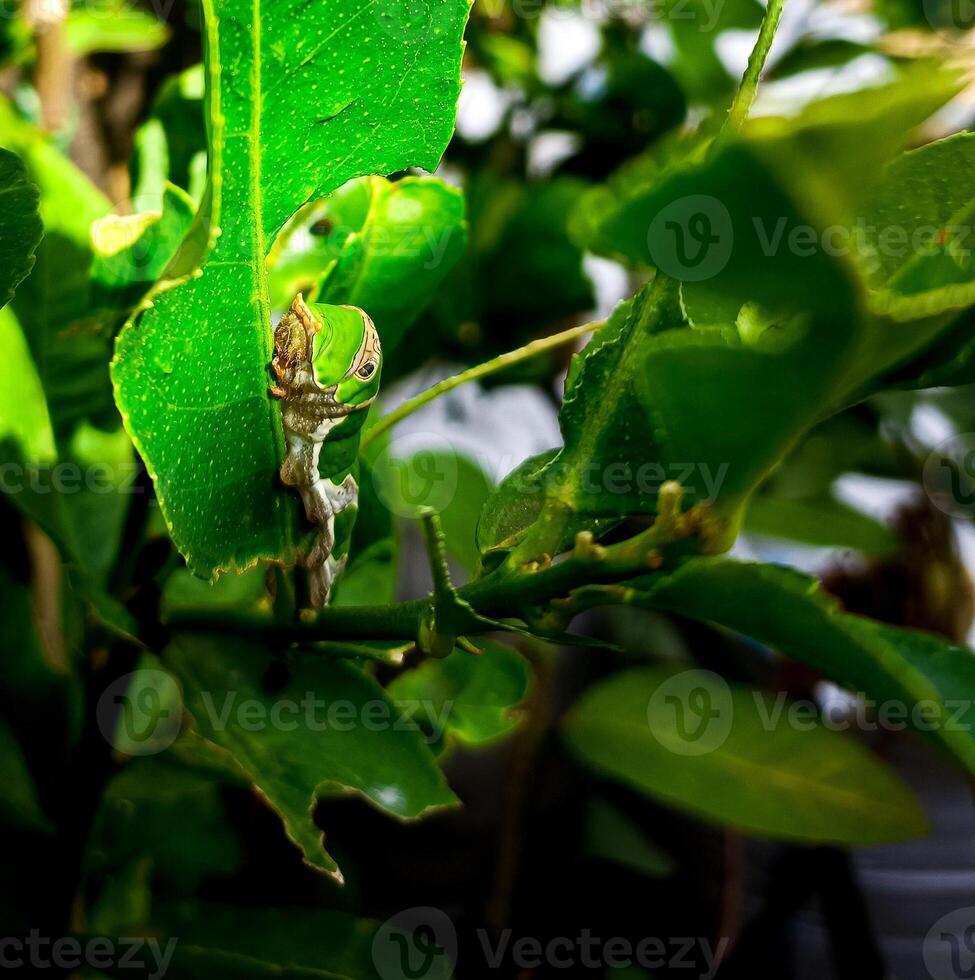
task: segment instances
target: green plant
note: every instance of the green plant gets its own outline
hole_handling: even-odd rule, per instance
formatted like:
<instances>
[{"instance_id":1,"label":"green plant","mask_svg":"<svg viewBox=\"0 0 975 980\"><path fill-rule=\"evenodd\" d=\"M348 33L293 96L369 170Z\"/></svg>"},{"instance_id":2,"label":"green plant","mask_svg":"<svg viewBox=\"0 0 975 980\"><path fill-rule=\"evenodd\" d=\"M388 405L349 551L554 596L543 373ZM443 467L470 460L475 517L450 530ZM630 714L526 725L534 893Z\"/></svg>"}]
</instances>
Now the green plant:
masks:
<instances>
[{"instance_id":1,"label":"green plant","mask_svg":"<svg viewBox=\"0 0 975 980\"><path fill-rule=\"evenodd\" d=\"M231 874L240 856L226 828L222 793L254 789L309 867L340 882L341 838L325 841L317 821L336 797L354 793L391 817L409 820L459 804L440 764L458 744L477 747L510 737L525 697L523 730L545 725L555 648L577 645L623 669L588 686L561 726L568 752L600 778L717 825L768 838L843 845L899 841L925 833L925 814L878 755L818 720L775 723L774 687L732 670L661 664L624 627L672 614L749 637L875 703L902 705L905 723L964 770L975 771L975 660L952 640L847 612L804 573L728 555L742 530L889 557L900 548L891 530L838 502L829 489L838 475L856 469L921 481L925 455L901 421L934 387L958 389L952 413L964 432L974 345L975 268L967 238L975 202L975 139L965 132L928 140L922 127L964 86L960 70L891 59L886 83L813 101L791 116L749 116L783 5L727 4L724 26L761 26L743 81L733 90L713 52L713 34L674 27L677 57L670 73L638 52L624 22L607 25L602 50L611 83L603 105L533 74L534 31L475 10L471 58L576 132L586 149L537 187L525 178L524 148L503 132L485 150L461 143L447 158L465 171L464 190L407 169L436 170L453 133L469 0L341 0L276 8L230 0L203 0L204 64L167 82L134 138L132 173L143 209L120 215L47 135L7 102L0 107L0 338L6 375L0 421L5 523L16 546L2 565L7 684L0 698L0 761L8 786L3 816L24 840L23 862L53 860L64 886L3 913L22 931L38 917L48 934L122 935L134 925L181 937L171 969L206 977L305 970L315 976L373 976L375 924L338 910L185 913L203 875ZM562 444L525 461L496 485L463 453L413 454L408 465L449 469L457 491L409 500L397 480L396 426L442 396L476 380L550 381L559 351L593 334L571 361L558 417ZM306 366L323 386L347 381L373 319L384 347L384 388L440 350L471 365L400 405L370 404L377 394L378 351L353 393L333 387L308 432L283 419ZM583 251L624 262L634 288L605 321L580 323L593 298L582 269ZM317 346L292 359L284 327L306 309L340 334L358 323L355 344L322 373ZM612 807L595 815L604 838L632 838L621 858L657 873L669 866ZM421 535L432 587L397 600L397 561L411 527ZM933 605L960 605L956 569L944 557L923 585ZM851 60L860 50L811 47L773 65L772 74L801 70L800 56ZM351 712L313 725L306 698ZM307 452L313 471L281 480L281 465ZM313 434L325 419L343 425L343 444ZM936 459L936 475L968 479L956 459ZM119 810L121 800L142 819L141 837ZM11 50L30 64L29 30ZM701 122L678 128L691 99ZM169 819L186 845L170 855ZM321 510L315 474L330 479Z\"/></svg>"}]
</instances>

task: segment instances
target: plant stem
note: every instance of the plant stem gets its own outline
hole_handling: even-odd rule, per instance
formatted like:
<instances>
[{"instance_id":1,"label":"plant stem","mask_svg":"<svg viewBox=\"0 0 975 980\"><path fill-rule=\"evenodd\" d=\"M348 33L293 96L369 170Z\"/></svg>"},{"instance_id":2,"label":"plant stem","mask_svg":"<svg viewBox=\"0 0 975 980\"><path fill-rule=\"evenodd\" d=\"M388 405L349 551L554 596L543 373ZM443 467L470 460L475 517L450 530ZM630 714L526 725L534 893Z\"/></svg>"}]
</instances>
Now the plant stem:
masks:
<instances>
[{"instance_id":1,"label":"plant stem","mask_svg":"<svg viewBox=\"0 0 975 980\"><path fill-rule=\"evenodd\" d=\"M742 81L736 94L721 132L721 136L739 131L744 123L755 99L762 72L784 8L785 0L769 0L755 45L750 55Z\"/></svg>"},{"instance_id":2,"label":"plant stem","mask_svg":"<svg viewBox=\"0 0 975 980\"><path fill-rule=\"evenodd\" d=\"M680 514L679 484L669 483L661 487L661 507L654 525L624 541L604 547L593 542L590 533L579 533L574 550L557 562L543 566L504 566L456 591L460 599L469 604L475 613L458 633L475 634L490 631L475 615L510 618L561 599L558 611L567 623L580 608L571 597L575 590L585 589L587 605L612 601L612 594L590 588L616 584L665 568L682 555L706 547L708 535L714 533L706 509L695 508ZM430 597L382 606L325 607L314 618L287 625L262 616L217 612L172 616L167 625L180 631L228 633L287 642L307 643L325 640L409 640L417 637L422 619L435 599Z\"/></svg>"},{"instance_id":3,"label":"plant stem","mask_svg":"<svg viewBox=\"0 0 975 980\"><path fill-rule=\"evenodd\" d=\"M462 385L531 359L547 351L569 343L588 333L596 331L603 326L603 321L593 321L532 342L522 347L499 356L441 381L407 401L391 412L385 415L373 426L363 434L361 444L363 448L411 414L442 395Z\"/></svg>"}]
</instances>

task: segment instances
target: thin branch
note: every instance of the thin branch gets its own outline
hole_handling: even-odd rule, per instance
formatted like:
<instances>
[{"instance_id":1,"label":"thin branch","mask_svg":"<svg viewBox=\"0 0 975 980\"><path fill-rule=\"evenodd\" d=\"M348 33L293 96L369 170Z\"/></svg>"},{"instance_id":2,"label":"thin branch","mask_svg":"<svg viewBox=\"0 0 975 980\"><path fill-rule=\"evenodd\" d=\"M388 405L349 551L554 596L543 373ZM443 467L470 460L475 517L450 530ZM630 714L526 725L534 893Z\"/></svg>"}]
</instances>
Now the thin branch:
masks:
<instances>
[{"instance_id":1,"label":"thin branch","mask_svg":"<svg viewBox=\"0 0 975 980\"><path fill-rule=\"evenodd\" d=\"M72 57L66 41L65 26L69 5L65 0L25 0L23 8L24 18L34 35L36 52L34 84L41 104L41 112L44 128L50 133L60 133L65 127L70 106L70 80L72 69Z\"/></svg>"},{"instance_id":2,"label":"thin branch","mask_svg":"<svg viewBox=\"0 0 975 980\"><path fill-rule=\"evenodd\" d=\"M755 45L750 55L742 81L736 94L721 132L722 137L739 131L745 122L756 96L759 83L784 8L785 0L769 0Z\"/></svg>"},{"instance_id":3,"label":"thin branch","mask_svg":"<svg viewBox=\"0 0 975 980\"><path fill-rule=\"evenodd\" d=\"M603 596L598 587L619 583L664 569L686 554L709 550L709 541L720 536L721 524L705 505L680 513L680 485L670 481L661 487L659 513L654 525L627 540L605 547L594 542L590 532L579 532L573 551L551 564L505 565L455 591L458 599L456 634L473 635L491 631L496 627L482 617L511 618L519 610L546 607L550 602L566 625L578 612L592 604L615 600L609 591ZM325 607L314 616L293 624L276 623L267 617L217 612L172 616L167 624L171 629L239 634L285 642L309 643L324 640L370 639L415 640L434 600L430 598L379 606ZM463 623L461 605L469 605L469 616ZM572 595L581 589L580 603Z\"/></svg>"},{"instance_id":4,"label":"thin branch","mask_svg":"<svg viewBox=\"0 0 975 980\"><path fill-rule=\"evenodd\" d=\"M364 447L404 419L435 399L462 385L500 371L531 359L545 352L569 343L588 333L596 331L603 326L603 321L593 321L532 342L522 347L499 356L439 382L416 396L406 401L397 408L383 417L363 434L361 443Z\"/></svg>"}]
</instances>

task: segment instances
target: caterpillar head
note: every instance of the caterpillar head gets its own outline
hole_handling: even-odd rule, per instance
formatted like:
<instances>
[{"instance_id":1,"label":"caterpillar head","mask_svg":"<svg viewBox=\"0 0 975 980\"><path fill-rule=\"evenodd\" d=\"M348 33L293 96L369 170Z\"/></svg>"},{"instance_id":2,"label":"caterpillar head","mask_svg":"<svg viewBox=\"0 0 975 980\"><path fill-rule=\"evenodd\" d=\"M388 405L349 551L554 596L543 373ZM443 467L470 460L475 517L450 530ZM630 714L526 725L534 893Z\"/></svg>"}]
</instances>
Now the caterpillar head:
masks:
<instances>
[{"instance_id":1,"label":"caterpillar head","mask_svg":"<svg viewBox=\"0 0 975 980\"><path fill-rule=\"evenodd\" d=\"M275 330L275 371L280 379L292 378L296 370L310 365L312 380L332 397L337 404L350 408L366 408L378 394L382 362L382 352L377 330L369 315L356 307L321 304L306 304L300 292Z\"/></svg>"},{"instance_id":2,"label":"caterpillar head","mask_svg":"<svg viewBox=\"0 0 975 980\"><path fill-rule=\"evenodd\" d=\"M382 361L382 352L377 330L371 318L362 310L349 306L333 306L312 304L309 309L323 328L314 334L312 364L315 381L323 388L334 390L336 402L349 407L364 408L373 401L379 390Z\"/></svg>"}]
</instances>

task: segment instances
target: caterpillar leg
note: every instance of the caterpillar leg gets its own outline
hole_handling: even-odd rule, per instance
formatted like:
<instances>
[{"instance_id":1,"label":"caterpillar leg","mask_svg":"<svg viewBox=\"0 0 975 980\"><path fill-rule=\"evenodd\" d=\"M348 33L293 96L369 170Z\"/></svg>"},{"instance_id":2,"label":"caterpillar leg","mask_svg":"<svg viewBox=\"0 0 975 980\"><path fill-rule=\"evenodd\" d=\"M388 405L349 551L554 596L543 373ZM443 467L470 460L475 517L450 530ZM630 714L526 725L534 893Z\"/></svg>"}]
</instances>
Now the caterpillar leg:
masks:
<instances>
[{"instance_id":1,"label":"caterpillar leg","mask_svg":"<svg viewBox=\"0 0 975 980\"><path fill-rule=\"evenodd\" d=\"M330 555L324 562L309 569L310 596L313 607L321 608L328 604L330 598L332 586L345 567L347 556L337 559Z\"/></svg>"},{"instance_id":2,"label":"caterpillar leg","mask_svg":"<svg viewBox=\"0 0 975 980\"><path fill-rule=\"evenodd\" d=\"M356 505L358 500L358 485L352 474L348 474L340 486L327 479L322 481L325 485L325 491L335 515L352 505Z\"/></svg>"},{"instance_id":3,"label":"caterpillar leg","mask_svg":"<svg viewBox=\"0 0 975 980\"><path fill-rule=\"evenodd\" d=\"M280 478L285 485L299 487L311 485L318 479L317 467L322 444L312 442L298 435L288 434L287 439L288 451L279 471Z\"/></svg>"},{"instance_id":4,"label":"caterpillar leg","mask_svg":"<svg viewBox=\"0 0 975 980\"><path fill-rule=\"evenodd\" d=\"M306 560L306 566L309 570L312 602L316 609L327 604L333 582L345 567L346 558L336 559L332 554L335 544L335 516L349 506L354 506L358 498L358 485L350 473L341 484L337 485L327 478L319 478L310 488L300 488L303 497L313 498L306 501L306 510L314 511L319 531L314 545Z\"/></svg>"}]
</instances>

